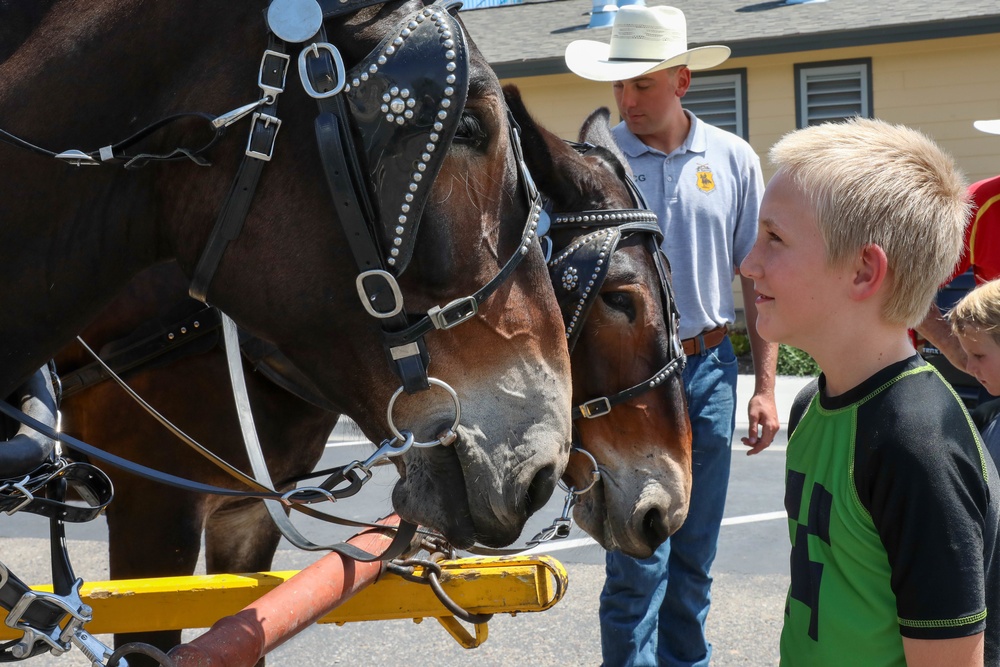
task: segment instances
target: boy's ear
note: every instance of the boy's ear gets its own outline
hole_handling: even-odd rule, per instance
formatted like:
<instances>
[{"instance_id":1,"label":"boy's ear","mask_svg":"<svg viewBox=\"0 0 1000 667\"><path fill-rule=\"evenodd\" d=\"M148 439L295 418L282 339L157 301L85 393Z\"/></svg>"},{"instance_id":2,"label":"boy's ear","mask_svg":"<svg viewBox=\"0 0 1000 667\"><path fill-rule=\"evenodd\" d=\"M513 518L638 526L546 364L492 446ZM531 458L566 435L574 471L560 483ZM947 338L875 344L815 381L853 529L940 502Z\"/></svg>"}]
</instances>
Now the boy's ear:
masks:
<instances>
[{"instance_id":1,"label":"boy's ear","mask_svg":"<svg viewBox=\"0 0 1000 667\"><path fill-rule=\"evenodd\" d=\"M850 287L850 293L852 298L859 301L865 300L876 295L886 279L888 274L888 259L883 249L878 244L868 244L862 248L859 256L855 261L855 269L852 283Z\"/></svg>"}]
</instances>

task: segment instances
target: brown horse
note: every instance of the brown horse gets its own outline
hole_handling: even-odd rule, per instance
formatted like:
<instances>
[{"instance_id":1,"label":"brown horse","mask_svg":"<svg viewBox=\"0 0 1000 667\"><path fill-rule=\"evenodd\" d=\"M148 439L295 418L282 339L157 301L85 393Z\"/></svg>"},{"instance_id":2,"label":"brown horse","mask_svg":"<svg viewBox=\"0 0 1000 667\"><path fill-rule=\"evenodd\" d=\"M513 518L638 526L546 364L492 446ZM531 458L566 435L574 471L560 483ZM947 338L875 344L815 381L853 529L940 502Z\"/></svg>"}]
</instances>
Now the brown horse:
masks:
<instances>
[{"instance_id":1,"label":"brown horse","mask_svg":"<svg viewBox=\"0 0 1000 667\"><path fill-rule=\"evenodd\" d=\"M578 498L574 518L605 547L647 557L685 518L690 485L690 431L679 373L671 373L655 388L612 408L604 417L577 420L577 446L594 455L601 479ZM268 570L280 536L261 504L169 490L112 470L117 497L108 510L111 577L126 578L191 574L197 563L201 533L205 534L206 566L209 573ZM649 245L638 235L623 240L613 252L605 280L572 350L575 404L648 382L676 357L672 347L668 294L664 294ZM248 466L231 401L223 354L216 348L217 332L124 374L132 388L192 436L241 469ZM76 370L89 361L78 346L70 345L56 360L71 392L62 406L66 431L152 467L227 486L237 484L218 469L189 451L109 381L76 392ZM585 157L534 122L512 88L507 101L526 138L525 156L554 212L633 207L622 164L608 151L596 151ZM274 480L289 480L312 471L339 416L276 386L246 360L249 388L262 444ZM108 353L154 334L181 336L179 322L199 305L178 297L184 290L184 277L174 265L160 265L141 275L83 335L94 346L107 346ZM577 490L591 486L592 466L584 455L573 456L563 481ZM605 116L597 115L583 128L581 140L600 145L613 146ZM583 234L580 229L552 229L557 252ZM153 641L166 649L178 641L179 633L167 633ZM140 639L129 635L117 641Z\"/></svg>"},{"instance_id":2,"label":"brown horse","mask_svg":"<svg viewBox=\"0 0 1000 667\"><path fill-rule=\"evenodd\" d=\"M255 336L276 345L326 402L351 418L376 442L390 433L386 407L400 383L387 361L386 334L358 297L356 239L346 229L347 192L368 203L375 248L389 248L374 259L387 269L382 288L398 282L405 320L475 293L495 278L513 256L524 259L461 325L428 333L425 353L406 358L433 359L432 374L455 387L463 412L454 446L411 450L396 460L402 474L393 499L402 517L439 529L457 544L507 545L518 536L529 514L546 502L566 465L571 434L569 362L555 300L539 245L531 236L531 192L520 171L501 90L495 76L446 8L399 1L368 7L363 0L318 3L325 39L304 36L305 46L266 40L265 2L59 0L28 10L25 3L0 3L0 82L0 170L5 175L0 207L0 313L0 396L7 396L90 323L141 270L172 259L212 302ZM402 397L392 418L426 441L454 419L456 408L436 389ZM328 145L332 101L309 99L333 91L338 78L349 114L341 116L340 141L357 143L361 177L350 180L315 147ZM385 82L388 72L406 78L415 62L432 62L460 78L431 101ZM272 78L288 50L288 85ZM347 76L333 75L333 52L341 53ZM399 116L379 111L381 87ZM365 285L366 296L384 300L385 291ZM331 68L330 76L316 75L319 60ZM418 133L395 142L397 128ZM245 177L259 168L257 187ZM296 81L295 56L305 72ZM411 53L414 43L431 51ZM231 213L247 206L245 219Z\"/></svg>"},{"instance_id":3,"label":"brown horse","mask_svg":"<svg viewBox=\"0 0 1000 667\"><path fill-rule=\"evenodd\" d=\"M596 458L601 478L589 492L581 495L574 513L575 521L607 550L619 550L638 558L648 557L686 519L691 480L691 432L680 369L676 364L654 389L638 392L601 417L575 419L576 443ZM607 275L575 341L571 356L574 406L647 383L682 352L670 349L679 339L671 335L670 319L673 306L668 284L663 284L653 261L660 249L650 250L648 237L634 236L618 245L608 266ZM629 195L617 187L627 179L625 157L618 152L608 124L607 109L593 113L581 129L580 141L603 148L583 158L588 168L573 167L576 151L532 120L513 86L504 89L512 112L523 130L525 159L540 189L552 199L552 210L570 212L629 207ZM587 487L591 464L584 456L573 456L563 479L577 490ZM552 235L557 239L553 257L582 233L579 225L562 230L554 223ZM554 274L553 283L565 311L562 295L566 288Z\"/></svg>"}]
</instances>

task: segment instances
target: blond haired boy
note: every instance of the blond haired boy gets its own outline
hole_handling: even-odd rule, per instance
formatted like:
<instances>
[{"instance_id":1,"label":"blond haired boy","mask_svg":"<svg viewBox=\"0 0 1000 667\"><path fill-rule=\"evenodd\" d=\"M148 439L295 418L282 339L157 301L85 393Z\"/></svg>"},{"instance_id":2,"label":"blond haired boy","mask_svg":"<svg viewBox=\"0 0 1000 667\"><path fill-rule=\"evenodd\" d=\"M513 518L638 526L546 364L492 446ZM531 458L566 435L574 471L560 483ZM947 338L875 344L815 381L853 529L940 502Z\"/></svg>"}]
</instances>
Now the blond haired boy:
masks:
<instances>
[{"instance_id":1,"label":"blond haired boy","mask_svg":"<svg viewBox=\"0 0 1000 667\"><path fill-rule=\"evenodd\" d=\"M763 196L757 241L740 268L755 284L758 330L767 341L788 343L811 354L824 373L799 396L789 423L785 500L791 543L791 578L781 639L782 665L930 665L951 667L1000 663L1000 550L998 544L1000 497L996 466L980 446L976 431L959 399L936 371L913 352L906 330L922 319L937 288L958 260L968 209L965 184L950 158L920 132L874 120L859 119L812 127L786 135L769 154L777 170Z\"/></svg>"},{"instance_id":2,"label":"blond haired boy","mask_svg":"<svg viewBox=\"0 0 1000 667\"><path fill-rule=\"evenodd\" d=\"M1000 280L995 280L978 286L959 301L948 314L947 318L953 333L967 358L966 371L975 377L992 396L1000 396ZM1000 399L983 403L973 411L972 416L982 435L983 440L995 462L1000 461L1000 415Z\"/></svg>"}]
</instances>

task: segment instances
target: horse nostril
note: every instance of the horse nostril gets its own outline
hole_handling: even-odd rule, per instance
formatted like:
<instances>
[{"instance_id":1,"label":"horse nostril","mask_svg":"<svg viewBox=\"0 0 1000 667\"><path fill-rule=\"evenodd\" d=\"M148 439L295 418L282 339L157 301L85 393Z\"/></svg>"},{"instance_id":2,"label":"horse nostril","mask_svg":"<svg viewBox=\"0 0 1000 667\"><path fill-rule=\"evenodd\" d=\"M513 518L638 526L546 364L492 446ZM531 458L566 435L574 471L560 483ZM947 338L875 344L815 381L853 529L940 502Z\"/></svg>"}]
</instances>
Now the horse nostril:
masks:
<instances>
[{"instance_id":1,"label":"horse nostril","mask_svg":"<svg viewBox=\"0 0 1000 667\"><path fill-rule=\"evenodd\" d=\"M538 471L528 487L526 495L526 507L528 514L532 514L541 508L547 503L555 488L557 480L554 465L547 465Z\"/></svg>"},{"instance_id":2,"label":"horse nostril","mask_svg":"<svg viewBox=\"0 0 1000 667\"><path fill-rule=\"evenodd\" d=\"M644 515L642 523L642 535L645 542L654 550L660 546L670 535L669 529L663 515L659 509L653 508Z\"/></svg>"}]
</instances>

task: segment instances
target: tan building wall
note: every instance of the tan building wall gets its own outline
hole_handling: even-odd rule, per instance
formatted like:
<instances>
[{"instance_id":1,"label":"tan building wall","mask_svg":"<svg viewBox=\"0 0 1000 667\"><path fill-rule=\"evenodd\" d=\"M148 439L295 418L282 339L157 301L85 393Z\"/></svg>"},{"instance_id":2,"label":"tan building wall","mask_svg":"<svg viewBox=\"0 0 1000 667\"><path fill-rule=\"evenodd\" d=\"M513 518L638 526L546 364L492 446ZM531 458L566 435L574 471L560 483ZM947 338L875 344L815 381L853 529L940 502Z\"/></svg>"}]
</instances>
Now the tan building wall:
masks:
<instances>
[{"instance_id":1,"label":"tan building wall","mask_svg":"<svg viewBox=\"0 0 1000 667\"><path fill-rule=\"evenodd\" d=\"M784 134L796 129L794 65L863 58L871 58L873 110L876 117L922 130L953 154L971 182L1000 173L1000 138L983 134L972 128L972 120L1000 118L1000 35L986 35L812 51L729 59L722 69L746 68L747 80L749 140L764 165L765 181L773 174L766 161L766 150ZM565 138L575 139L578 128L590 111L602 105L612 109L612 119L618 119L610 84L590 82L569 74L508 79L504 82L517 84L531 113L545 126Z\"/></svg>"},{"instance_id":2,"label":"tan building wall","mask_svg":"<svg viewBox=\"0 0 1000 667\"><path fill-rule=\"evenodd\" d=\"M750 143L766 163L766 150L785 133L796 129L794 65L871 57L874 113L877 117L921 129L951 152L972 181L1000 173L1000 138L993 140L972 128L973 119L1000 118L1000 34L969 37L899 43L730 59L723 65L724 69L746 68ZM503 82L518 85L529 109L543 125L565 138L573 139L584 118L595 108L608 105L617 119L610 84L585 81L571 74L510 78ZM771 175L765 164L766 178Z\"/></svg>"}]
</instances>

